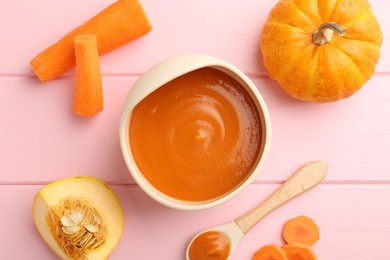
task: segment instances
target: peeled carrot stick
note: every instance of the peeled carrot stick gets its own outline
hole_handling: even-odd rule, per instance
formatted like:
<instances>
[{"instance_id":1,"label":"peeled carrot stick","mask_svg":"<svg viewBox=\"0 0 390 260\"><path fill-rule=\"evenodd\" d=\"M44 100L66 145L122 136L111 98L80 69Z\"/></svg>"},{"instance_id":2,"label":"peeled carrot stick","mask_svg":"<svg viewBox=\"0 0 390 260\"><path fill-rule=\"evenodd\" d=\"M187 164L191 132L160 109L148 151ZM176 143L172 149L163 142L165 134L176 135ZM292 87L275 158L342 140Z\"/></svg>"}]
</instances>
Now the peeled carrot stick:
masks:
<instances>
[{"instance_id":1,"label":"peeled carrot stick","mask_svg":"<svg viewBox=\"0 0 390 260\"><path fill-rule=\"evenodd\" d=\"M253 260L287 260L287 258L286 254L284 250L278 246L274 244L268 244L259 249L254 255L252 259Z\"/></svg>"},{"instance_id":2,"label":"peeled carrot stick","mask_svg":"<svg viewBox=\"0 0 390 260\"><path fill-rule=\"evenodd\" d=\"M74 40L74 45L76 64L76 79L73 106L73 112L78 115L85 116L92 116L94 115L103 109L103 97L102 84L97 43L96 37L93 35L83 34L75 37Z\"/></svg>"},{"instance_id":3,"label":"peeled carrot stick","mask_svg":"<svg viewBox=\"0 0 390 260\"><path fill-rule=\"evenodd\" d=\"M119 0L114 3L83 24L76 28L70 32L57 42L36 56L31 62L32 68L42 82L46 82L57 77L75 65L75 57L73 43L73 39L76 35L83 34L92 34L96 35L99 54L101 55L119 47L144 35L152 29L151 25L139 1L137 0Z\"/></svg>"}]
</instances>

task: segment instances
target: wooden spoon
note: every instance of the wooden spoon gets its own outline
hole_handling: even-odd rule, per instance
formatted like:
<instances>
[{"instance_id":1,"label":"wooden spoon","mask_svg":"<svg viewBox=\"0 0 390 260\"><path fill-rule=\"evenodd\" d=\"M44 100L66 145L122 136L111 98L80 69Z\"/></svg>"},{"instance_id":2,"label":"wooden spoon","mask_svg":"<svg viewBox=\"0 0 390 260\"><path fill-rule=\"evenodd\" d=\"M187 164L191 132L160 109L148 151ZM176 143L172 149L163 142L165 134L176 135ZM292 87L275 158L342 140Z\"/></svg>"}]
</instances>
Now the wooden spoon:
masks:
<instances>
[{"instance_id":1,"label":"wooden spoon","mask_svg":"<svg viewBox=\"0 0 390 260\"><path fill-rule=\"evenodd\" d=\"M186 251L186 259L191 260L189 256L189 250L194 240L201 234L208 231L215 231L220 232L228 238L230 246L229 254L227 259L230 258L239 242L251 228L272 211L293 198L301 194L315 186L323 180L327 172L328 167L326 162L318 161L312 161L307 163L300 168L290 177L274 192L263 202L251 210L240 217L230 222L203 231L196 235L190 242Z\"/></svg>"}]
</instances>

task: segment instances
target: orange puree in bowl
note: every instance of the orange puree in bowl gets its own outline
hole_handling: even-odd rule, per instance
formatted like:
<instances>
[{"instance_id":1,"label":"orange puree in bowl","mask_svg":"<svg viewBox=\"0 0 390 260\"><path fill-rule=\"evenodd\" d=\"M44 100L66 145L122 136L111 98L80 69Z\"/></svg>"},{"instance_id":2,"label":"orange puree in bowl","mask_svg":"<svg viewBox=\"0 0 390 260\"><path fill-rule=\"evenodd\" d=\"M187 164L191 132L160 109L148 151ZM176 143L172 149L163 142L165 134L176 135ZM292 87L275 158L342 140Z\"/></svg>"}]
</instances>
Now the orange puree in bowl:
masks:
<instances>
[{"instance_id":1,"label":"orange puree in bowl","mask_svg":"<svg viewBox=\"0 0 390 260\"><path fill-rule=\"evenodd\" d=\"M215 231L209 231L199 235L191 244L189 249L188 254L190 260L226 260L229 255L230 251L230 244L228 238L223 234L219 232Z\"/></svg>"},{"instance_id":2,"label":"orange puree in bowl","mask_svg":"<svg viewBox=\"0 0 390 260\"><path fill-rule=\"evenodd\" d=\"M202 68L183 75L167 83L150 94L134 108L130 123L130 142L134 159L139 169L150 184L163 193L177 199L191 201L203 201L216 198L230 191L243 182L251 171L258 158L261 141L261 123L256 107L248 92L234 79L225 73L213 68Z\"/></svg>"}]
</instances>

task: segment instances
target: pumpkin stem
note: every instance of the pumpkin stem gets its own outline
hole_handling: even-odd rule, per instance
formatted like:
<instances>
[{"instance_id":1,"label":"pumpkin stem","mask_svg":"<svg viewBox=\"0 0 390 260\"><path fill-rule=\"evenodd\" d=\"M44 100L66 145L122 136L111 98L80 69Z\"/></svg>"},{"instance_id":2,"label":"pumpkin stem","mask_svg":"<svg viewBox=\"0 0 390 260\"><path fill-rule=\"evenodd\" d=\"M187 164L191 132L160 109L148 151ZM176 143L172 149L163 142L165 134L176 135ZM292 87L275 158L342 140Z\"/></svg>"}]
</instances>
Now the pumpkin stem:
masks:
<instances>
[{"instance_id":1,"label":"pumpkin stem","mask_svg":"<svg viewBox=\"0 0 390 260\"><path fill-rule=\"evenodd\" d=\"M315 30L312 34L312 41L314 44L321 45L331 42L332 37L334 32L336 32L339 36L343 36L345 34L346 30L342 27L336 23L332 22L327 22L322 24L321 25L317 30Z\"/></svg>"}]
</instances>

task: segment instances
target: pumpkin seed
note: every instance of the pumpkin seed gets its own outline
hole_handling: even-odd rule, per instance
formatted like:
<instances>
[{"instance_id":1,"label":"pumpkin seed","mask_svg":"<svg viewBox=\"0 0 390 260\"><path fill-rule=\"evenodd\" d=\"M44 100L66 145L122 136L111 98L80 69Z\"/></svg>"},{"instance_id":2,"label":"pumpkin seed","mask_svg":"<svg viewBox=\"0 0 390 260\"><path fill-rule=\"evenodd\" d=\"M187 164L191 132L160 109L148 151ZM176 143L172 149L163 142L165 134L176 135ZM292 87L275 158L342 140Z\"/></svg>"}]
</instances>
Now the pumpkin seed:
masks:
<instances>
[{"instance_id":1,"label":"pumpkin seed","mask_svg":"<svg viewBox=\"0 0 390 260\"><path fill-rule=\"evenodd\" d=\"M105 241L107 234L107 230L104 219L100 215L86 200L76 197L71 197L60 201L59 204L51 208L49 213L46 219L51 231L59 246L71 259L84 259L88 253L88 252L97 248Z\"/></svg>"},{"instance_id":2,"label":"pumpkin seed","mask_svg":"<svg viewBox=\"0 0 390 260\"><path fill-rule=\"evenodd\" d=\"M71 226L67 227L66 226L62 226L62 229L65 234L71 235L76 233L80 231L81 229L81 227L76 225L75 226Z\"/></svg>"},{"instance_id":3,"label":"pumpkin seed","mask_svg":"<svg viewBox=\"0 0 390 260\"><path fill-rule=\"evenodd\" d=\"M93 233L97 233L99 229L98 227L92 224L87 224L84 226L89 232Z\"/></svg>"},{"instance_id":4,"label":"pumpkin seed","mask_svg":"<svg viewBox=\"0 0 390 260\"><path fill-rule=\"evenodd\" d=\"M69 227L77 225L78 224L74 222L68 215L63 215L65 216L61 217L61 224L66 227Z\"/></svg>"}]
</instances>

